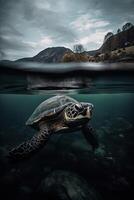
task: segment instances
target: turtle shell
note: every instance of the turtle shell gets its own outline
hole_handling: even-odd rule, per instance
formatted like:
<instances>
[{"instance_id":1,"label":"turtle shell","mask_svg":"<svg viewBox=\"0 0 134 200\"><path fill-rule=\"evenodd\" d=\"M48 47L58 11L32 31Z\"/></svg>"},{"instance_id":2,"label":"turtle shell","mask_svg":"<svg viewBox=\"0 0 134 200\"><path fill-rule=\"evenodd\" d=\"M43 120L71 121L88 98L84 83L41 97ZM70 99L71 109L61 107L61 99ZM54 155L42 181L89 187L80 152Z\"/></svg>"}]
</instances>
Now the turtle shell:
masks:
<instances>
[{"instance_id":1,"label":"turtle shell","mask_svg":"<svg viewBox=\"0 0 134 200\"><path fill-rule=\"evenodd\" d=\"M72 98L67 96L63 96L62 94L62 96L58 95L59 96L55 96L46 100L39 105L32 114L28 120L27 119L26 125L31 126L34 128L39 129L38 124L39 126L39 122L43 119L51 118L51 117L55 115L55 116L63 110L68 104L73 103L78 103L78 101L76 101L76 100Z\"/></svg>"}]
</instances>

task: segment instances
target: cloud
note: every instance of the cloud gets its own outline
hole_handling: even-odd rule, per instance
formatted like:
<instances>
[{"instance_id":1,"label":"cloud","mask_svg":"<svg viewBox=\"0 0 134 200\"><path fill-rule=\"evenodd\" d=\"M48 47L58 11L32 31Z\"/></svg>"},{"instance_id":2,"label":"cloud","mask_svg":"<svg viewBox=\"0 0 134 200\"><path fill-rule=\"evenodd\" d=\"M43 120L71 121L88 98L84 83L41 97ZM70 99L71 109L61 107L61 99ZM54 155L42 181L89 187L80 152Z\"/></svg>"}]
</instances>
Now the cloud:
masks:
<instances>
[{"instance_id":1,"label":"cloud","mask_svg":"<svg viewBox=\"0 0 134 200\"><path fill-rule=\"evenodd\" d=\"M45 37L38 43L42 46L47 45L51 45L53 41L52 41L51 37L47 36Z\"/></svg>"},{"instance_id":2,"label":"cloud","mask_svg":"<svg viewBox=\"0 0 134 200\"><path fill-rule=\"evenodd\" d=\"M0 51L0 60L5 59L6 59L6 56L5 51L4 53L1 49Z\"/></svg>"},{"instance_id":3,"label":"cloud","mask_svg":"<svg viewBox=\"0 0 134 200\"><path fill-rule=\"evenodd\" d=\"M65 46L70 47L77 42L82 43L86 45L87 49L99 48L103 40L104 35L110 30L115 32L119 26L120 27L122 23L129 21L133 23L134 15L134 0L114 0L110 1L104 0L58 0L59 1L51 0L10 0L0 0L0 44L0 53L0 59L4 58L15 59L20 58L24 56L33 56L42 50L50 46Z\"/></svg>"},{"instance_id":4,"label":"cloud","mask_svg":"<svg viewBox=\"0 0 134 200\"><path fill-rule=\"evenodd\" d=\"M92 27L92 29L96 28L100 28L105 27L110 24L108 23L110 22L106 21L97 19L90 18L92 17L88 14L84 14L84 15L79 16L76 20L71 23L71 25L79 31L87 31L91 29Z\"/></svg>"},{"instance_id":5,"label":"cloud","mask_svg":"<svg viewBox=\"0 0 134 200\"><path fill-rule=\"evenodd\" d=\"M58 39L66 41L73 41L76 36L75 35L72 29L66 23L66 17L62 11L60 12L59 13L59 8L56 12L56 8L51 10L45 7L35 6L38 4L33 4L32 6L30 5L26 7L23 11L24 11L24 19L28 21L30 25L40 29L41 32L52 36Z\"/></svg>"},{"instance_id":6,"label":"cloud","mask_svg":"<svg viewBox=\"0 0 134 200\"><path fill-rule=\"evenodd\" d=\"M53 41L51 37L49 36L44 36L42 39L36 42L26 42L28 45L36 49L37 48L41 48L44 47L42 48L46 47L51 46L49 45L53 44Z\"/></svg>"},{"instance_id":7,"label":"cloud","mask_svg":"<svg viewBox=\"0 0 134 200\"><path fill-rule=\"evenodd\" d=\"M108 34L107 33L107 31L99 30L101 31L96 31L93 33L87 36L83 37L79 39L79 43L83 44L86 48L86 49L90 50L100 47L103 42L104 38L104 35ZM111 30L108 30L108 32L111 32Z\"/></svg>"}]
</instances>

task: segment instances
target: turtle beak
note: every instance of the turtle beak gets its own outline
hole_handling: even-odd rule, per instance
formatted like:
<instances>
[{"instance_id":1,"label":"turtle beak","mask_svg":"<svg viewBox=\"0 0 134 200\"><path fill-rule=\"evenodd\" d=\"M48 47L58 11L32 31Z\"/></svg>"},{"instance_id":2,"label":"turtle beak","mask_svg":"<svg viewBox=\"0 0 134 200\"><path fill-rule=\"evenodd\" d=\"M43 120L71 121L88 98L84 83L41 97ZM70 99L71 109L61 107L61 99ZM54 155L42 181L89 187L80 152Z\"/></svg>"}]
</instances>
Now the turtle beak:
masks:
<instances>
[{"instance_id":1,"label":"turtle beak","mask_svg":"<svg viewBox=\"0 0 134 200\"><path fill-rule=\"evenodd\" d=\"M91 118L94 107L94 105L90 103L83 102L81 103L84 109L83 110L81 113L83 116L89 119Z\"/></svg>"},{"instance_id":2,"label":"turtle beak","mask_svg":"<svg viewBox=\"0 0 134 200\"><path fill-rule=\"evenodd\" d=\"M90 119L92 115L94 106L92 105L94 104L89 104L85 110L85 116Z\"/></svg>"},{"instance_id":3,"label":"turtle beak","mask_svg":"<svg viewBox=\"0 0 134 200\"><path fill-rule=\"evenodd\" d=\"M90 111L92 112L94 108L94 106L95 105L91 104L89 106Z\"/></svg>"},{"instance_id":4,"label":"turtle beak","mask_svg":"<svg viewBox=\"0 0 134 200\"><path fill-rule=\"evenodd\" d=\"M91 103L89 107L90 113L91 117L93 112L94 107L93 103L92 105Z\"/></svg>"}]
</instances>

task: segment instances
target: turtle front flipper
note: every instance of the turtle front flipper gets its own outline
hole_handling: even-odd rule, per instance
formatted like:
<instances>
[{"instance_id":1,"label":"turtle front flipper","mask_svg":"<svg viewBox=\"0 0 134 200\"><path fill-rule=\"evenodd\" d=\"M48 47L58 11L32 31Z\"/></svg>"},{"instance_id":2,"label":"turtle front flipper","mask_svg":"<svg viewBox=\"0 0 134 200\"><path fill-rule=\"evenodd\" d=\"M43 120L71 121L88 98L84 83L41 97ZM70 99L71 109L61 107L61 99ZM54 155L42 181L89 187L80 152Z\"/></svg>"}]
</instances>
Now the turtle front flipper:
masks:
<instances>
[{"instance_id":1,"label":"turtle front flipper","mask_svg":"<svg viewBox=\"0 0 134 200\"><path fill-rule=\"evenodd\" d=\"M13 160L18 160L28 157L37 151L46 144L51 134L51 132L46 128L42 130L41 130L29 140L22 143L18 146L12 149L11 150L8 157Z\"/></svg>"},{"instance_id":2,"label":"turtle front flipper","mask_svg":"<svg viewBox=\"0 0 134 200\"><path fill-rule=\"evenodd\" d=\"M90 126L86 126L88 125L84 126L82 129L82 132L84 136L87 141L92 147L93 151L97 148L98 148L99 144L96 136L92 127Z\"/></svg>"}]
</instances>

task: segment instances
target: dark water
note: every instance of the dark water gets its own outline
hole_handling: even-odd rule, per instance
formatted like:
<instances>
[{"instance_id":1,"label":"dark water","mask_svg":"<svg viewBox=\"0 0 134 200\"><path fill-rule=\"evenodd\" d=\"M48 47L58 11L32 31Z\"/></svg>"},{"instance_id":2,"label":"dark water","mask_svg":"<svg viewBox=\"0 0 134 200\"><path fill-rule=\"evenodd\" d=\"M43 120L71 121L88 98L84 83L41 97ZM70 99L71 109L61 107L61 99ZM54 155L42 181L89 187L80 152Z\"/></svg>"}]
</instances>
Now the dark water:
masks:
<instances>
[{"instance_id":1,"label":"dark water","mask_svg":"<svg viewBox=\"0 0 134 200\"><path fill-rule=\"evenodd\" d=\"M0 109L0 189L4 196L4 199L24 199L29 200L34 199L57 200L96 200L100 199L104 200L129 199L133 199L134 165L134 91L133 67L128 65L128 68L118 69L111 70L109 66L109 70L100 70L96 72L93 67L80 68L77 70L73 67L67 72L64 68L64 74L62 70L56 68L58 72L51 74L50 71L39 73L28 70L17 71L2 67L1 81ZM46 146L35 155L28 159L15 163L10 163L6 156L8 150L33 136L37 132L31 128L25 126L26 121L37 106L43 101L57 94L65 94L83 102L89 102L94 104L94 111L90 123L95 130L99 143L99 147L94 153L80 131L73 132L57 135L52 135Z\"/></svg>"}]
</instances>

